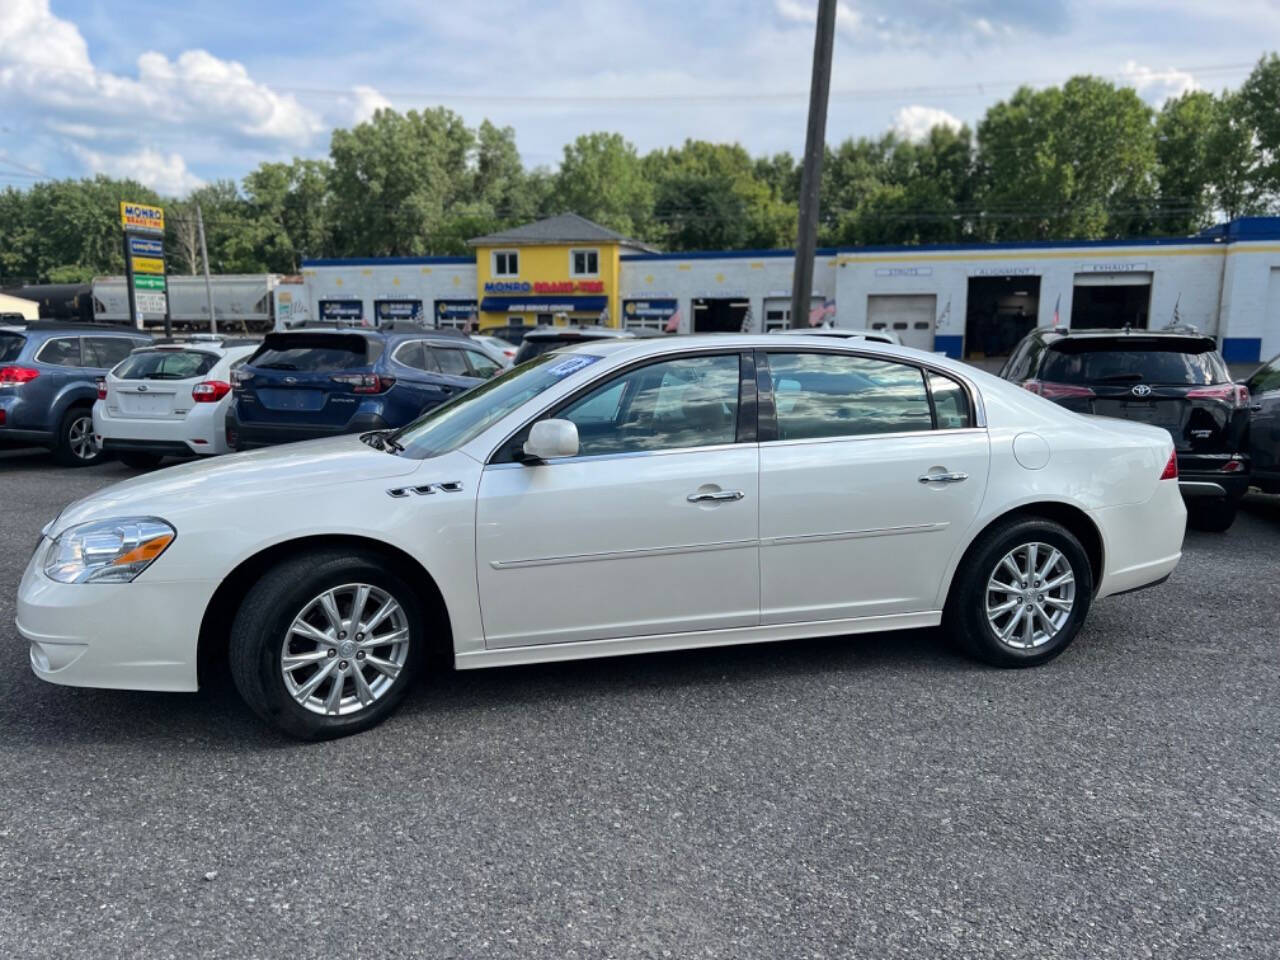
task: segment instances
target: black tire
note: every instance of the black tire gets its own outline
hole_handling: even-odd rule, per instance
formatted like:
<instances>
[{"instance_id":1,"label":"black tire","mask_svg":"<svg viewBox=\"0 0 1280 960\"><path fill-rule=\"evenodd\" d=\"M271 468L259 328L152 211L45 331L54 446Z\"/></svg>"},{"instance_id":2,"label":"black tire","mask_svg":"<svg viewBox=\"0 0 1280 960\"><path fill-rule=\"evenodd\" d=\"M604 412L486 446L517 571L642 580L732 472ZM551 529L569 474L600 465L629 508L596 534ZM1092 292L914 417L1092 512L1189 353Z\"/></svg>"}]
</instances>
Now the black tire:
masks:
<instances>
[{"instance_id":1,"label":"black tire","mask_svg":"<svg viewBox=\"0 0 1280 960\"><path fill-rule=\"evenodd\" d=\"M1237 498L1228 496L1224 498L1207 498L1188 501L1188 525L1199 531L1221 533L1229 529L1235 521L1238 512L1239 502Z\"/></svg>"},{"instance_id":2,"label":"black tire","mask_svg":"<svg viewBox=\"0 0 1280 960\"><path fill-rule=\"evenodd\" d=\"M265 721L293 737L306 740L330 739L357 733L378 724L394 711L424 664L427 641L424 612L416 590L394 573L386 562L372 553L333 549L298 555L273 567L246 595L232 624L229 649L229 666L235 685L248 706ZM407 654L399 671L373 702L345 715L321 714L308 709L291 695L284 678L282 656L291 625L310 602L328 590L352 584L368 584L386 593L399 604L409 636ZM330 678L321 681L318 690L331 692L342 667L342 688L355 696L355 669L378 682L382 676L370 666L356 667L355 654L348 650L342 659L333 654L317 663L329 666ZM315 674L293 674L303 687ZM351 636L342 646L353 647ZM350 612L339 608L344 619Z\"/></svg>"},{"instance_id":3,"label":"black tire","mask_svg":"<svg viewBox=\"0 0 1280 960\"><path fill-rule=\"evenodd\" d=\"M80 405L71 407L63 416L59 425L53 455L55 462L64 467L82 467L96 465L106 459L106 454L93 445L92 407ZM88 441L93 452L86 456L85 433L86 428Z\"/></svg>"},{"instance_id":4,"label":"black tire","mask_svg":"<svg viewBox=\"0 0 1280 960\"><path fill-rule=\"evenodd\" d=\"M1062 525L1043 518L1014 518L994 524L978 538L962 560L952 585L944 614L944 630L966 653L991 665L1009 668L1031 667L1048 662L1063 652L1076 636L1087 615L1093 592L1093 574L1087 554L1077 538ZM1047 603L1066 601L1066 585L1054 588L1047 594L1037 589L1038 581L1029 578L1027 596L988 592L988 583L1007 555L1030 544L1043 544L1057 550L1073 576L1070 608L1054 634L1039 641L1040 634L1048 634L1043 618L1038 618L1034 608L1039 597L1041 607L1056 617L1060 611ZM1024 603L1031 601L1032 645L1020 650L1025 619L1019 620L1018 632L1006 642L999 637L988 615L988 596L1020 601L1019 605L996 617L1000 627L1005 627L1013 617L1026 617ZM1021 568L1027 567L1027 554L1013 560ZM1037 550L1037 567L1047 558ZM1013 584L1012 574L1005 574Z\"/></svg>"},{"instance_id":5,"label":"black tire","mask_svg":"<svg viewBox=\"0 0 1280 960\"><path fill-rule=\"evenodd\" d=\"M130 451L123 451L116 454L119 461L130 468L139 469L153 469L159 466L163 459L162 455L150 453Z\"/></svg>"}]
</instances>

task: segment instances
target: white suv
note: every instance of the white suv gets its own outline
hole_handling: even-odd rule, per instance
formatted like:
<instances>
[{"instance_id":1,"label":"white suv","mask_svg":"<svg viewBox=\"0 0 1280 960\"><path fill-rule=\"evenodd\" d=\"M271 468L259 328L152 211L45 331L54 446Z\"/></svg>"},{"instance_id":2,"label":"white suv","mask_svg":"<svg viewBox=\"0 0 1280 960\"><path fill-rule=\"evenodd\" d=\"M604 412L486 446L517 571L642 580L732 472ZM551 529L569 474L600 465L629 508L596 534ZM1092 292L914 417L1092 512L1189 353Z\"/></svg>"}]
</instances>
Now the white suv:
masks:
<instances>
[{"instance_id":1,"label":"white suv","mask_svg":"<svg viewBox=\"0 0 1280 960\"><path fill-rule=\"evenodd\" d=\"M96 443L130 467L145 468L157 466L165 456L183 457L215 455L229 452L225 431L226 410L231 400L231 369L261 346L259 341L196 337L163 341L136 350L99 381L98 399L93 408L93 425Z\"/></svg>"}]
</instances>

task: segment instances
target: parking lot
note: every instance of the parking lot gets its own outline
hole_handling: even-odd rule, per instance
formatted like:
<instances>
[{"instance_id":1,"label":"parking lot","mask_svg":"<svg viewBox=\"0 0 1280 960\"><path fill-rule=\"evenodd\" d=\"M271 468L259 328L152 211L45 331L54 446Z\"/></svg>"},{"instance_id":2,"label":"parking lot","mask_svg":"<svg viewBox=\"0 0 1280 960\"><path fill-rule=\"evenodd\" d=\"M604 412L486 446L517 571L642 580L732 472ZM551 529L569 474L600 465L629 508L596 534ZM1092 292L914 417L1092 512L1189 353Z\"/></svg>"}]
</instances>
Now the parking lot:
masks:
<instances>
[{"instance_id":1,"label":"parking lot","mask_svg":"<svg viewBox=\"0 0 1280 960\"><path fill-rule=\"evenodd\" d=\"M227 685L187 696L60 688L36 681L13 623L15 589L39 530L66 502L134 473L116 463L69 472L39 453L0 453L0 538L13 548L0 565L0 955L19 957L187 956L538 957L1272 957L1280 955L1280 642L1280 499L1252 496L1228 535L1188 533L1183 563L1165 586L1099 603L1076 645L1047 668L1003 673L957 657L935 630L433 676L387 724L354 738L311 746L288 741L259 724Z\"/></svg>"}]
</instances>

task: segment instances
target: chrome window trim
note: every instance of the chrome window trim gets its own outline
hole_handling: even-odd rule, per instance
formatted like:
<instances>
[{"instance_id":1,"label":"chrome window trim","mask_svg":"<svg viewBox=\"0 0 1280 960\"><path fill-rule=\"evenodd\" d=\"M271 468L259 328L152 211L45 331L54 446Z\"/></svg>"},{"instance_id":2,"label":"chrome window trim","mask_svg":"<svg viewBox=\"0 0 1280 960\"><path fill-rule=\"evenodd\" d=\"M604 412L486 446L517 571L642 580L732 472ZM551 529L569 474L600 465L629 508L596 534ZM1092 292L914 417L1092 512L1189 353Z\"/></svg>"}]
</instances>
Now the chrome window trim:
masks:
<instances>
[{"instance_id":1,"label":"chrome window trim","mask_svg":"<svg viewBox=\"0 0 1280 960\"><path fill-rule=\"evenodd\" d=\"M947 436L961 434L985 434L985 428L975 427L966 428L927 429L876 434L855 434L827 437L761 441L760 446L795 446L811 444L823 444L841 442L862 442L878 440L897 440L918 437Z\"/></svg>"},{"instance_id":2,"label":"chrome window trim","mask_svg":"<svg viewBox=\"0 0 1280 960\"><path fill-rule=\"evenodd\" d=\"M751 448L759 446L756 442L744 442L718 444L644 451L636 451L556 458L539 462L537 467L628 459L644 458L692 453L710 453ZM518 462L510 463L489 463L485 465L484 470L513 469L530 469L530 465Z\"/></svg>"}]
</instances>

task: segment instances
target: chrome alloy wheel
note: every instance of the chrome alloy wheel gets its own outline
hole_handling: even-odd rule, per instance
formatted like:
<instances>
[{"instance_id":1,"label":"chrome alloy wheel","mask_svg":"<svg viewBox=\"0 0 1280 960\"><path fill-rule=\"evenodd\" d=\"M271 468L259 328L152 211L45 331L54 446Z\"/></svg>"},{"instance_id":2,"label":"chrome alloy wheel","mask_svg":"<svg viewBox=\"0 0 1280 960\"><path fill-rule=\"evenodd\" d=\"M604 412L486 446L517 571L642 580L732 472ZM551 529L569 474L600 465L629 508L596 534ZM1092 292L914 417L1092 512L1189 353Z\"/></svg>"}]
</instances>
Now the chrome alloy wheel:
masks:
<instances>
[{"instance_id":1,"label":"chrome alloy wheel","mask_svg":"<svg viewBox=\"0 0 1280 960\"><path fill-rule=\"evenodd\" d=\"M1075 596L1075 577L1070 562L1060 550L1046 543L1034 542L1015 547L1002 558L989 578L986 590L985 612L989 625L1000 643L1013 649L1023 651L1040 648L1054 639L1071 615Z\"/></svg>"},{"instance_id":2,"label":"chrome alloy wheel","mask_svg":"<svg viewBox=\"0 0 1280 960\"><path fill-rule=\"evenodd\" d=\"M307 603L293 620L282 642L281 670L288 693L307 710L324 716L347 716L369 707L389 690L405 666L409 651L410 636L408 618L400 603L386 591L370 584L354 583L330 588Z\"/></svg>"},{"instance_id":3,"label":"chrome alloy wheel","mask_svg":"<svg viewBox=\"0 0 1280 960\"><path fill-rule=\"evenodd\" d=\"M91 460L99 454L93 438L93 423L91 414L78 417L71 422L68 433L68 444L71 451L76 458L82 460Z\"/></svg>"}]
</instances>

